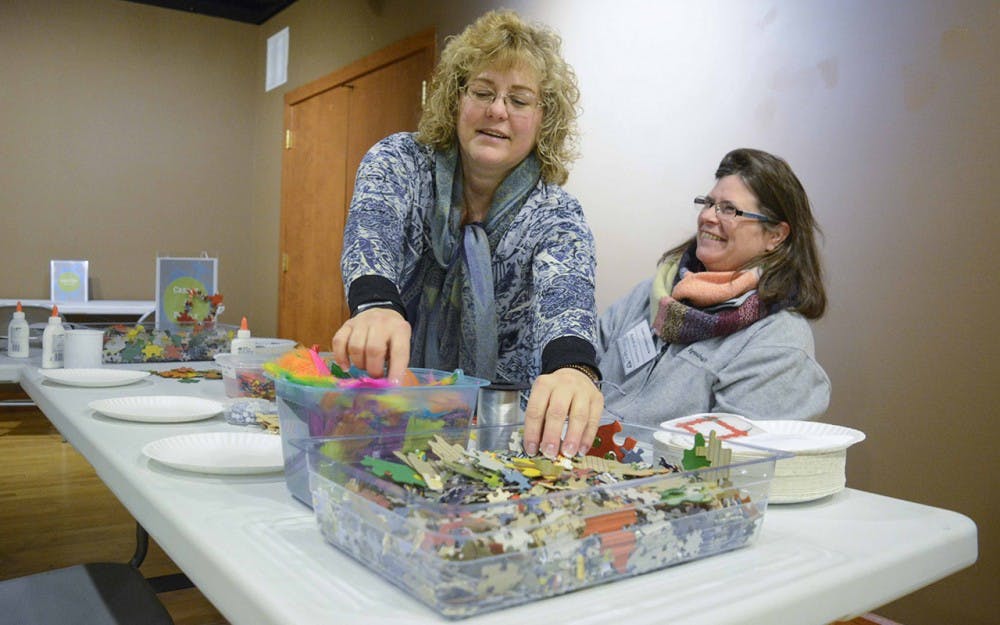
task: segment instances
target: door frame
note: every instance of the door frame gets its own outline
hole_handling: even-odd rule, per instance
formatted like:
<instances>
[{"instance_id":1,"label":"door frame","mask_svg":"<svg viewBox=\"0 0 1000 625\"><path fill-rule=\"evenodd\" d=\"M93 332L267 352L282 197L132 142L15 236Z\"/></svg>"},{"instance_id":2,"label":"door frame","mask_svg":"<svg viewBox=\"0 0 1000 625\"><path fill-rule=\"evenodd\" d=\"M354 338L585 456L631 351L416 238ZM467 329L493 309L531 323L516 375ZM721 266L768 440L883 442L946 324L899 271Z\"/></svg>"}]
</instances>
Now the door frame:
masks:
<instances>
[{"instance_id":1,"label":"door frame","mask_svg":"<svg viewBox=\"0 0 1000 625\"><path fill-rule=\"evenodd\" d=\"M329 74L290 91L285 94L284 126L287 130L290 125L291 108L296 104L327 90L341 86L366 74L375 71L427 48L434 50L436 55L436 32L433 27L390 45Z\"/></svg>"}]
</instances>

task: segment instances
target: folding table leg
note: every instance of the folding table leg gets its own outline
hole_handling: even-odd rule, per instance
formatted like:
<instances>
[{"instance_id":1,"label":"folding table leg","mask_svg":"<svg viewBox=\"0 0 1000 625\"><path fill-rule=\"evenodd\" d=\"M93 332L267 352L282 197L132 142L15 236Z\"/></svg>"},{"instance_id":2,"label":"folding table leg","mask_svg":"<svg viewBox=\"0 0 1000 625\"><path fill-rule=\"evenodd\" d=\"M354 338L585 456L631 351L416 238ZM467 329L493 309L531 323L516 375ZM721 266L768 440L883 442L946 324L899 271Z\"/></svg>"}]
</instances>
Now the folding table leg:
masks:
<instances>
[{"instance_id":1,"label":"folding table leg","mask_svg":"<svg viewBox=\"0 0 1000 625\"><path fill-rule=\"evenodd\" d=\"M194 587L194 585L186 575L181 573L145 578L157 594L167 592ZM147 531L136 521L136 547L132 558L128 564L137 570L144 560L148 552L149 536Z\"/></svg>"}]
</instances>

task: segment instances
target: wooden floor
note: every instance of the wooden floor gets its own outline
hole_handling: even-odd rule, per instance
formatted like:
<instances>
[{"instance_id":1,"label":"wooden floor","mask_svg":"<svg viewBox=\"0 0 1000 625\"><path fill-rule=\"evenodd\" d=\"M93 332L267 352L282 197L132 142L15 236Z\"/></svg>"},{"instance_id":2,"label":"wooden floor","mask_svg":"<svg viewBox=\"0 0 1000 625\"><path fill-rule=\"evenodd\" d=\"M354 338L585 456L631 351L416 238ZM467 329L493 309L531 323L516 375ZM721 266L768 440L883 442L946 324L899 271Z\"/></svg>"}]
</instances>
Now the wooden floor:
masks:
<instances>
[{"instance_id":1,"label":"wooden floor","mask_svg":"<svg viewBox=\"0 0 1000 625\"><path fill-rule=\"evenodd\" d=\"M113 561L128 562L135 548L135 521L102 482L84 458L66 443L37 408L1 406L0 411L0 562L0 580L87 562ZM226 621L196 588L166 592L159 595L177 625L227 625ZM140 568L146 578L180 572L177 567L152 540L149 552ZM16 393L9 388L0 388L0 398L10 398Z\"/></svg>"},{"instance_id":2,"label":"wooden floor","mask_svg":"<svg viewBox=\"0 0 1000 625\"><path fill-rule=\"evenodd\" d=\"M40 411L33 407L0 407L0 562L0 580L86 562L113 561L127 562L131 557L135 546L135 521L104 485L84 458L65 442ZM196 588L163 593L159 595L177 625L228 625L226 621ZM147 578L176 573L180 570L152 540L149 552L140 568ZM893 625L872 614L872 621L860 616L846 625ZM0 400L16 396L20 391L0 384Z\"/></svg>"}]
</instances>

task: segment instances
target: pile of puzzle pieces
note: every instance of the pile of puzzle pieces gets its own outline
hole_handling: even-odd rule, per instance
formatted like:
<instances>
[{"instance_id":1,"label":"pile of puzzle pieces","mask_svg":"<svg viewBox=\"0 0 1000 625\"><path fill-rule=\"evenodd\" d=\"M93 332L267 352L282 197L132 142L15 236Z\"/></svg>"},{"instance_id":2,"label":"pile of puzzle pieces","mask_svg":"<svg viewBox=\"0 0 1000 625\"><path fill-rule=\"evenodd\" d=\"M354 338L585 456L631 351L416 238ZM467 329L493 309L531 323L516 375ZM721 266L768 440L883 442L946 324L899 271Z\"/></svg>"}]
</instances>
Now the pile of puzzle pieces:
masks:
<instances>
[{"instance_id":1,"label":"pile of puzzle pieces","mask_svg":"<svg viewBox=\"0 0 1000 625\"><path fill-rule=\"evenodd\" d=\"M718 471L690 473L657 459L655 463L642 461L643 449L632 439L614 441L622 426L614 422L600 432L589 456L547 458L525 455L515 431L506 450L482 450L460 439L428 434L419 445L402 445L364 454L359 461L339 463L328 479L317 479L313 488L314 504L324 537L360 559L447 616L465 616L651 570L745 545L758 529L763 515L747 492L734 486ZM699 458L716 457L705 449L698 449Z\"/></svg>"}]
</instances>

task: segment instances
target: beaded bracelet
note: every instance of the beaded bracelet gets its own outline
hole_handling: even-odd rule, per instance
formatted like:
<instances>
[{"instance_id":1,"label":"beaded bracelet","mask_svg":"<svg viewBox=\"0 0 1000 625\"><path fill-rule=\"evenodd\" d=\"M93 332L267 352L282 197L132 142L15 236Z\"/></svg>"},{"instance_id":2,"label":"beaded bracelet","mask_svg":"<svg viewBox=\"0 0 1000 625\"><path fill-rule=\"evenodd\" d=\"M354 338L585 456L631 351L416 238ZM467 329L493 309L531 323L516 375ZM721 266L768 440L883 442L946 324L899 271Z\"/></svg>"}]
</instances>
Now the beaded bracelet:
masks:
<instances>
[{"instance_id":1,"label":"beaded bracelet","mask_svg":"<svg viewBox=\"0 0 1000 625\"><path fill-rule=\"evenodd\" d=\"M600 384L600 376L593 368L586 365L578 364L574 363L565 365L561 368L572 368L585 374L598 388Z\"/></svg>"}]
</instances>

